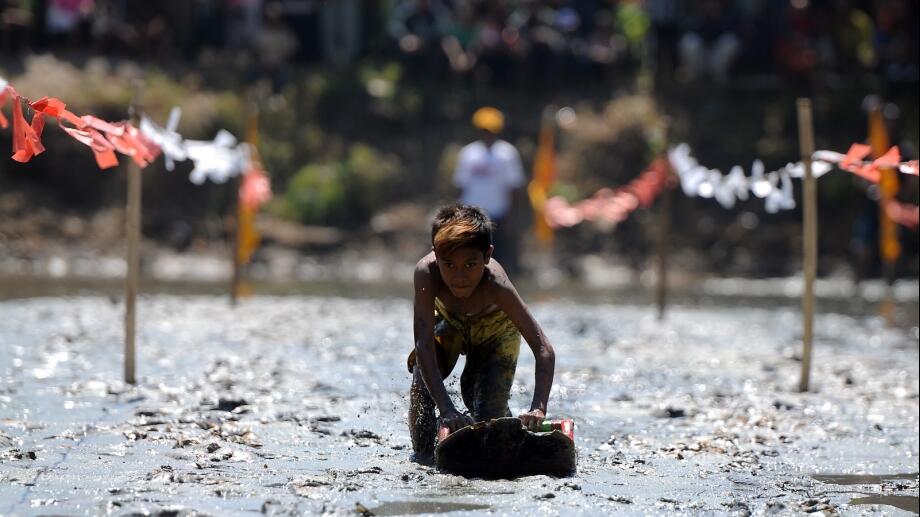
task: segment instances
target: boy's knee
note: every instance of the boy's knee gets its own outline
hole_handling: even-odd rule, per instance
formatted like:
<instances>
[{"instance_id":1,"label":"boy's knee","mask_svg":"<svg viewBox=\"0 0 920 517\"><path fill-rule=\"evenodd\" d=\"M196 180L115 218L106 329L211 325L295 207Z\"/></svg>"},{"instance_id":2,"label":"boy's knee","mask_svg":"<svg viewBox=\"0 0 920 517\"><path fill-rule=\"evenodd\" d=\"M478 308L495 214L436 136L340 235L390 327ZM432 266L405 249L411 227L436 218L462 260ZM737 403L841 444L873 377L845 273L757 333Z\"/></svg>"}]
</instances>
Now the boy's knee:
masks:
<instances>
[{"instance_id":1,"label":"boy's knee","mask_svg":"<svg viewBox=\"0 0 920 517\"><path fill-rule=\"evenodd\" d=\"M493 357L484 365L472 365L473 370L465 371L461 379L461 387L465 403L477 421L482 421L511 415L508 405L514 380L516 360L502 360L506 358Z\"/></svg>"},{"instance_id":2,"label":"boy's knee","mask_svg":"<svg viewBox=\"0 0 920 517\"><path fill-rule=\"evenodd\" d=\"M414 393L418 392L421 394L428 395L427 387L424 382L421 372L421 367L417 364L412 367L412 381L410 390Z\"/></svg>"},{"instance_id":3,"label":"boy's knee","mask_svg":"<svg viewBox=\"0 0 920 517\"><path fill-rule=\"evenodd\" d=\"M510 416L510 410L508 404L510 397L510 390L505 390L502 388L497 390L479 390L473 401L472 407L469 408L474 417L478 421L487 421L496 418Z\"/></svg>"}]
</instances>

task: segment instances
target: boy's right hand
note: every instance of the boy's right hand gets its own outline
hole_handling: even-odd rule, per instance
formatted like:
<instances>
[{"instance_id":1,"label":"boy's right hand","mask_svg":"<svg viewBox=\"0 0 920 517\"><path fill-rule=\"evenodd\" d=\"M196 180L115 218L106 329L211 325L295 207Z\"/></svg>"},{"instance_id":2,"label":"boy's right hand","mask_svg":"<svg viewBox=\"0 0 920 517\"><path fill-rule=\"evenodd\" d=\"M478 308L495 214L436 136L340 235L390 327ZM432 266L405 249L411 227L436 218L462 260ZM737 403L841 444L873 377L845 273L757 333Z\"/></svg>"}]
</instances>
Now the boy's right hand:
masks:
<instances>
[{"instance_id":1,"label":"boy's right hand","mask_svg":"<svg viewBox=\"0 0 920 517\"><path fill-rule=\"evenodd\" d=\"M462 428L475 423L471 417L455 410L451 410L441 415L441 426L448 427L452 433Z\"/></svg>"}]
</instances>

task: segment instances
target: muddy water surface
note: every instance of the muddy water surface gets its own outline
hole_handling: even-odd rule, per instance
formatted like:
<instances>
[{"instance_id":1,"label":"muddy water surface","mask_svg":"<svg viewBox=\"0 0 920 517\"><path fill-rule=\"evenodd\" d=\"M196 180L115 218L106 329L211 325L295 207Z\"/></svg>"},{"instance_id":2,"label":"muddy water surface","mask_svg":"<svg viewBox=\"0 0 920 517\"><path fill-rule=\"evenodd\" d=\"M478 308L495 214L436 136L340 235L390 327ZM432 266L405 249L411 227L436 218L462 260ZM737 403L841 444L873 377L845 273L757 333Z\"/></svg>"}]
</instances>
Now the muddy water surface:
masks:
<instances>
[{"instance_id":1,"label":"muddy water surface","mask_svg":"<svg viewBox=\"0 0 920 517\"><path fill-rule=\"evenodd\" d=\"M458 514L794 514L821 511L847 515L916 513L918 450L918 344L916 327L888 330L878 319L823 313L817 320L812 393L797 394L799 317L793 309L677 306L661 324L650 307L536 303L534 311L557 350L557 368L549 415L574 417L579 455L578 473L569 479L538 476L509 481L485 481L446 475L409 461L405 357L411 347L411 304L401 299L368 300L321 297L258 297L230 309L223 297L149 296L139 303L138 386L120 383L123 307L103 296L10 300L0 303L0 514L32 515L65 514L364 514L391 515ZM513 409L524 409L533 393L533 355L522 351L512 401ZM454 374L447 386L456 398L459 387Z\"/></svg>"}]
</instances>

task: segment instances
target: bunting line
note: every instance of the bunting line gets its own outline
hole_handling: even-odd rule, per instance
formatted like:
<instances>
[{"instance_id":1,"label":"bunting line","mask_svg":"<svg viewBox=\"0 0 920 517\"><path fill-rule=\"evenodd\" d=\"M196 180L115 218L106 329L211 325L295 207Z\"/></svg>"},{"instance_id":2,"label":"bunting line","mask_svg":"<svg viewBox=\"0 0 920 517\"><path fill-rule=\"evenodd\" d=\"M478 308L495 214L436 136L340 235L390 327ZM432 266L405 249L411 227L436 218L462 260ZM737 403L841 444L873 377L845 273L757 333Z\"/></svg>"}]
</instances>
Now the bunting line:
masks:
<instances>
[{"instance_id":1,"label":"bunting line","mask_svg":"<svg viewBox=\"0 0 920 517\"><path fill-rule=\"evenodd\" d=\"M710 169L701 165L691 156L689 145L682 143L669 150L668 155L673 168L680 178L683 192L690 197L714 198L726 209L732 208L738 200L748 200L748 193L765 200L765 211L772 213L795 208L791 179L804 177L804 166L803 162L789 163L776 171L764 172L764 165L759 159L754 161L751 168L751 176L746 176L740 166L734 166L727 176L717 169ZM854 142L846 154L823 150L816 151L812 156L812 172L816 180L835 168L852 173L873 183L879 183L881 175L880 171L885 168L891 168L905 174L918 175L918 160L902 161L898 146L891 147L883 156L871 161L863 159L871 152L870 146Z\"/></svg>"},{"instance_id":2,"label":"bunting line","mask_svg":"<svg viewBox=\"0 0 920 517\"><path fill-rule=\"evenodd\" d=\"M108 169L119 165L117 154L129 157L143 169L163 154L167 170L173 170L175 162L190 160L194 165L189 178L195 184L202 184L208 180L217 183L224 183L228 178L257 171L249 181L244 177L240 192L250 207L257 207L271 199L270 179L259 162L253 159L254 150L246 143L239 143L231 133L221 129L212 141L187 140L176 131L182 111L177 107L172 108L165 129L143 115L137 128L129 121L109 122L90 115L78 116L66 109L66 104L57 98L43 97L33 102L19 94L4 78L0 77L0 128L9 128L9 122L2 110L8 101L12 101L13 160L25 163L46 150L41 140L47 118L53 118L65 133L90 148L100 169ZM32 120L27 122L23 109L23 102L32 110Z\"/></svg>"},{"instance_id":3,"label":"bunting line","mask_svg":"<svg viewBox=\"0 0 920 517\"><path fill-rule=\"evenodd\" d=\"M545 201L543 208L545 221L553 229L573 226L586 221L604 221L617 224L638 208L648 206L664 188L669 168L677 174L682 191L689 197L714 198L723 208L732 209L738 201L747 201L751 195L764 201L768 214L796 208L792 179L805 177L803 162L789 163L777 170L766 172L763 162L758 159L752 163L750 176L745 175L743 168L736 164L728 174L703 166L691 155L689 144L682 143L668 150L667 159L658 159L645 171L627 185L618 189L603 188L584 200L571 204L559 195ZM812 156L812 173L817 179L836 168L850 172L874 183L879 181L881 168L893 168L905 174L918 175L917 160L902 162L897 146L892 147L886 154L872 161L863 160L870 153L868 145L854 143L846 154L823 150L817 151ZM920 222L915 222L920 214L917 206L898 202L889 202L885 208L891 219L908 228L917 228Z\"/></svg>"},{"instance_id":4,"label":"bunting line","mask_svg":"<svg viewBox=\"0 0 920 517\"><path fill-rule=\"evenodd\" d=\"M552 228L570 227L585 221L603 221L616 224L623 221L636 209L649 206L665 187L669 173L669 167L666 159L660 158L652 162L647 170L642 173L628 184L618 189L602 188L590 197L572 205L561 196L554 196L546 201L543 208L547 224Z\"/></svg>"}]
</instances>

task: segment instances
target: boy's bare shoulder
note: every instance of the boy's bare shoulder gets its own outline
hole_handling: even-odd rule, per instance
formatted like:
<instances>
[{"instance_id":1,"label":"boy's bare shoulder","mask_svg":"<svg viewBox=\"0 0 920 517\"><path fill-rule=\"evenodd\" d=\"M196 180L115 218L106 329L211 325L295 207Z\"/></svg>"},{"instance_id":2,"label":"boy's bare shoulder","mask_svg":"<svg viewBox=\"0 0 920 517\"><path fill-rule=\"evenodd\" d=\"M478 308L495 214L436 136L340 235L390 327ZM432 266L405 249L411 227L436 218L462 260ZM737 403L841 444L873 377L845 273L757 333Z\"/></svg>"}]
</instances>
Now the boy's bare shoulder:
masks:
<instances>
[{"instance_id":1,"label":"boy's bare shoulder","mask_svg":"<svg viewBox=\"0 0 920 517\"><path fill-rule=\"evenodd\" d=\"M488 282L484 293L487 300L506 312L509 316L516 315L526 314L527 310L525 302L521 298L504 268L496 261L492 260L487 266L488 274L484 276L484 281Z\"/></svg>"},{"instance_id":2,"label":"boy's bare shoulder","mask_svg":"<svg viewBox=\"0 0 920 517\"><path fill-rule=\"evenodd\" d=\"M417 282L421 280L430 280L435 272L436 270L436 260L433 250L420 259L416 264L414 272L414 277Z\"/></svg>"},{"instance_id":3,"label":"boy's bare shoulder","mask_svg":"<svg viewBox=\"0 0 920 517\"><path fill-rule=\"evenodd\" d=\"M507 273L498 261L491 259L486 267L489 275L484 275L483 279L494 294L507 293L515 292L515 288Z\"/></svg>"}]
</instances>

